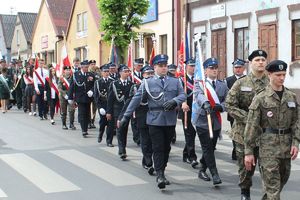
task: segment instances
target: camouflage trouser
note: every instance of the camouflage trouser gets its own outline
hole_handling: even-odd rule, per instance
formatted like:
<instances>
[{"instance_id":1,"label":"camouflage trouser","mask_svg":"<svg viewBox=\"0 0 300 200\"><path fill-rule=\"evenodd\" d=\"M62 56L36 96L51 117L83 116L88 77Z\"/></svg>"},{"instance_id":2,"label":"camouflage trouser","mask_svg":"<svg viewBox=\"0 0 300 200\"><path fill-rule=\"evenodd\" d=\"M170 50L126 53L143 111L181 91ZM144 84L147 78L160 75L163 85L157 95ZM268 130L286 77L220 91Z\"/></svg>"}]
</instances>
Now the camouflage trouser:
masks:
<instances>
[{"instance_id":1,"label":"camouflage trouser","mask_svg":"<svg viewBox=\"0 0 300 200\"><path fill-rule=\"evenodd\" d=\"M255 167L253 167L251 171L247 171L244 164L244 155L245 157L244 150L244 145L240 144L236 142L236 152L239 169L238 171L239 175L239 187L242 189L250 189L250 188L252 185L252 177L255 171ZM257 161L258 155L258 147L256 147L254 151L254 156L256 161Z\"/></svg>"},{"instance_id":2,"label":"camouflage trouser","mask_svg":"<svg viewBox=\"0 0 300 200\"><path fill-rule=\"evenodd\" d=\"M75 109L74 105L69 105L67 100L63 98L60 98L60 103L61 111L60 115L61 114L62 123L65 124L66 124L67 113L67 109L69 112L70 124L73 124L74 123L74 119Z\"/></svg>"},{"instance_id":3,"label":"camouflage trouser","mask_svg":"<svg viewBox=\"0 0 300 200\"><path fill-rule=\"evenodd\" d=\"M275 158L260 158L260 169L263 185L263 194L262 200L280 200L280 193L287 182L289 178L291 169L291 159Z\"/></svg>"}]
</instances>

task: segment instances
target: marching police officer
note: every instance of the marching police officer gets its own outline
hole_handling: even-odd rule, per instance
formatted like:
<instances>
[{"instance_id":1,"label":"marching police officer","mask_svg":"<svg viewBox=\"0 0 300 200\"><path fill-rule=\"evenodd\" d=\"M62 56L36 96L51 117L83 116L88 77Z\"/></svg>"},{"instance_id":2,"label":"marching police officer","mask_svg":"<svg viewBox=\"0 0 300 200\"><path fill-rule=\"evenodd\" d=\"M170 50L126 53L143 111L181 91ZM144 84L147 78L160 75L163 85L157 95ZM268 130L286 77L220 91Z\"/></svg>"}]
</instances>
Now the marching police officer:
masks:
<instances>
[{"instance_id":1,"label":"marching police officer","mask_svg":"<svg viewBox=\"0 0 300 200\"><path fill-rule=\"evenodd\" d=\"M297 102L296 94L284 87L284 82L286 75L287 64L283 61L279 60L274 60L266 66L266 70L270 79L270 84L255 96L249 108L249 112L244 133L245 149L245 165L247 170L252 171L256 164L256 160L254 156L254 152L258 141L259 149L259 158L260 170L263 183L263 195L262 199L269 200L279 200L281 191L289 178L291 170L291 160L295 160L297 158L300 140L299 117L299 105ZM263 131L257 131L258 129Z\"/></svg>"},{"instance_id":2,"label":"marching police officer","mask_svg":"<svg viewBox=\"0 0 300 200\"><path fill-rule=\"evenodd\" d=\"M213 98L207 98L204 94L204 92L198 81L195 85L194 96L198 105L199 105L199 110L195 111L199 115L195 123L196 128L197 132L200 142L203 154L200 160L201 165L198 176L201 179L205 181L211 181L210 177L207 175L206 170L208 168L212 176L213 181L213 185L221 184L222 182L219 176L216 164L214 152L218 139L221 133L221 115L220 113L225 111L225 105L224 107L225 100L228 90L227 85L223 81L217 80L218 70L218 60L215 58L208 58L203 64L205 71L206 76L205 83L206 81L206 86L212 97ZM209 133L208 123L207 116L208 112L210 114L212 123L213 134L213 138L210 138Z\"/></svg>"},{"instance_id":3,"label":"marching police officer","mask_svg":"<svg viewBox=\"0 0 300 200\"><path fill-rule=\"evenodd\" d=\"M267 86L269 82L268 78L265 73L265 69L267 62L267 53L262 50L255 50L250 54L248 58L251 68L251 72L246 76L237 80L233 85L228 94L225 105L228 113L234 118L233 126L230 133L230 137L234 140L236 145L236 149L237 159L239 167L238 174L239 172L239 186L241 189L241 200L250 200L250 189L252 185L252 177L255 170L254 166L251 171L246 171L244 163L244 131L246 124L247 116L249 111L249 107L253 99L256 94ZM258 155L258 147L256 147L253 153L256 159ZM261 131L258 128L257 131Z\"/></svg>"},{"instance_id":4,"label":"marching police officer","mask_svg":"<svg viewBox=\"0 0 300 200\"><path fill-rule=\"evenodd\" d=\"M68 94L68 100L69 104L73 104L73 100L77 103L78 107L78 118L81 128L83 137L87 137L88 133L88 127L90 112L90 104L92 100L94 88L94 83L95 79L93 73L89 72L88 71L89 62L86 60L82 62L81 61L81 65L80 70L74 73L73 78L71 82L70 87Z\"/></svg>"},{"instance_id":5,"label":"marching police officer","mask_svg":"<svg viewBox=\"0 0 300 200\"><path fill-rule=\"evenodd\" d=\"M76 126L75 128L74 124L75 107L74 103L72 104L68 104L68 92L70 88L70 84L72 80L71 67L69 66L64 66L63 69L63 74L60 78L58 84L60 105L60 111L62 122L62 129L67 130L68 130L68 128L66 124L67 115L67 111L69 111L69 119L70 121L69 128L73 130L76 130Z\"/></svg>"},{"instance_id":6,"label":"marching police officer","mask_svg":"<svg viewBox=\"0 0 300 200\"><path fill-rule=\"evenodd\" d=\"M226 78L226 80L227 86L230 90L231 88L237 79L241 78L245 76L244 74L245 66L245 61L241 59L238 58L232 63L233 67L233 75L229 77ZM236 155L236 146L234 140L232 140L233 145L232 156L232 160L237 160ZM234 118L227 114L227 120L230 122L231 128L233 125Z\"/></svg>"},{"instance_id":7,"label":"marching police officer","mask_svg":"<svg viewBox=\"0 0 300 200\"><path fill-rule=\"evenodd\" d=\"M127 65L121 64L118 70L119 70L120 78L117 80L112 82L109 87L108 96L107 110L106 114L107 120L113 120L114 124L115 128L116 127L118 118L126 101L129 97L129 95L131 88L133 84L128 78L130 74L130 70ZM118 153L120 157L122 160L126 159L127 155L126 154L127 134L128 130L128 124L126 124L126 126L118 128L117 129L117 134L119 151Z\"/></svg>"},{"instance_id":8,"label":"marching police officer","mask_svg":"<svg viewBox=\"0 0 300 200\"><path fill-rule=\"evenodd\" d=\"M155 72L155 76L144 80L134 97L132 99L120 123L125 123L129 121L130 117L134 111L140 104L141 100L145 98L148 102L149 111L147 113L147 124L149 127L149 132L152 143L154 166L157 173L157 183L158 188L162 189L170 183L166 178L164 174L165 168L166 168L171 148L171 141L174 135L177 118L175 108L187 99L183 90L181 82L175 78L167 76L168 69L167 67L168 55L160 54L153 57L153 63Z\"/></svg>"},{"instance_id":9,"label":"marching police officer","mask_svg":"<svg viewBox=\"0 0 300 200\"><path fill-rule=\"evenodd\" d=\"M195 152L195 143L196 131L192 124L191 123L191 114L193 99L194 76L195 64L195 59L191 58L185 62L186 64L186 89L187 101L183 103L182 102L182 108L181 112L187 112L186 116L187 116L186 125L185 122L185 113L182 113L182 122L184 131L185 141L185 146L183 152L183 162L189 163L194 168L199 164L197 161L197 156ZM184 82L181 78L184 88Z\"/></svg>"},{"instance_id":10,"label":"marching police officer","mask_svg":"<svg viewBox=\"0 0 300 200\"><path fill-rule=\"evenodd\" d=\"M110 65L106 64L100 67L102 78L98 79L95 83L94 88L94 100L97 107L100 118L99 123L100 129L99 127L98 143L101 143L102 139L105 129L105 127L107 127L106 132L106 140L107 146L112 147L114 121L112 120L107 121L106 115L107 105L107 97L109 86L113 80L109 75L109 66Z\"/></svg>"}]
</instances>

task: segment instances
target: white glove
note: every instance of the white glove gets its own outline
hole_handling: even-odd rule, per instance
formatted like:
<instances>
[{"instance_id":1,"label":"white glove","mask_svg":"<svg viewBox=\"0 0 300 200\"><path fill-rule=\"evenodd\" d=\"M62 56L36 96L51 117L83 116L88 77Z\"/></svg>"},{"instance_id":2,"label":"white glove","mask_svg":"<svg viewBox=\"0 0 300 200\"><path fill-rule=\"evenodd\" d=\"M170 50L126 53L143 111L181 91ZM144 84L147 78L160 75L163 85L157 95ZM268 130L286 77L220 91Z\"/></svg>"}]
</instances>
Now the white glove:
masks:
<instances>
[{"instance_id":1,"label":"white glove","mask_svg":"<svg viewBox=\"0 0 300 200\"><path fill-rule=\"evenodd\" d=\"M21 79L21 75L18 75L18 79Z\"/></svg>"},{"instance_id":2,"label":"white glove","mask_svg":"<svg viewBox=\"0 0 300 200\"><path fill-rule=\"evenodd\" d=\"M44 95L44 101L47 101L47 97L48 96Z\"/></svg>"},{"instance_id":3,"label":"white glove","mask_svg":"<svg viewBox=\"0 0 300 200\"><path fill-rule=\"evenodd\" d=\"M66 95L64 96L65 100L68 100L68 95Z\"/></svg>"},{"instance_id":4,"label":"white glove","mask_svg":"<svg viewBox=\"0 0 300 200\"><path fill-rule=\"evenodd\" d=\"M100 107L99 113L100 111L100 114L104 116L105 114L106 116L106 112L105 109L101 108Z\"/></svg>"},{"instance_id":5,"label":"white glove","mask_svg":"<svg viewBox=\"0 0 300 200\"><path fill-rule=\"evenodd\" d=\"M74 101L72 100L68 100L68 102L71 106L72 105Z\"/></svg>"},{"instance_id":6,"label":"white glove","mask_svg":"<svg viewBox=\"0 0 300 200\"><path fill-rule=\"evenodd\" d=\"M87 93L88 97L92 97L93 95L93 93L90 89Z\"/></svg>"}]
</instances>

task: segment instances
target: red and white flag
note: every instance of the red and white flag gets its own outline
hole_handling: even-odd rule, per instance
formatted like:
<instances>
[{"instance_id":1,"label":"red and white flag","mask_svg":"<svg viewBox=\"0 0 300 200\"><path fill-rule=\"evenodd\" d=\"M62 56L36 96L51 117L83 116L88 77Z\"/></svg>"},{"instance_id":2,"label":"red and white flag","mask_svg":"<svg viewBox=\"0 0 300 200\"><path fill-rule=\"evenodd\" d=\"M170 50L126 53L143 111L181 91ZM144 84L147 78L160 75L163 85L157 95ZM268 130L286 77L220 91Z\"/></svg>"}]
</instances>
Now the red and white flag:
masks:
<instances>
[{"instance_id":1,"label":"red and white flag","mask_svg":"<svg viewBox=\"0 0 300 200\"><path fill-rule=\"evenodd\" d=\"M153 66L153 59L155 56L155 49L156 48L152 47L151 56L150 54L149 62L150 66Z\"/></svg>"},{"instance_id":2,"label":"red and white flag","mask_svg":"<svg viewBox=\"0 0 300 200\"><path fill-rule=\"evenodd\" d=\"M66 44L65 43L62 47L61 52L61 61L59 67L59 72L58 70L57 76L61 76L63 73L63 67L66 66L71 66L71 65L67 52Z\"/></svg>"}]
</instances>

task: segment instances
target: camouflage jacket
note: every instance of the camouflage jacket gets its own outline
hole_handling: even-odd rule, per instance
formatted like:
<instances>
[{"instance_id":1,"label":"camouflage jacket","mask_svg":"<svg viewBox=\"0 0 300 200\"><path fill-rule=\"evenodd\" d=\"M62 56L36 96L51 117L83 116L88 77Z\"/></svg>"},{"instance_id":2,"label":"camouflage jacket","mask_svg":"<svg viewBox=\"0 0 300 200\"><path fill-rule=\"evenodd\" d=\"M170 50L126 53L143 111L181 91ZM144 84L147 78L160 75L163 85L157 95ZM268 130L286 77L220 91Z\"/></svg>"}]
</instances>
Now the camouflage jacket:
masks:
<instances>
[{"instance_id":1,"label":"camouflage jacket","mask_svg":"<svg viewBox=\"0 0 300 200\"><path fill-rule=\"evenodd\" d=\"M253 155L253 150L256 144L257 138L259 142L259 153L260 157L283 158L291 158L290 151L292 145L299 147L300 135L298 111L299 107L295 94L286 88L284 88L282 100L269 85L266 89L261 92L254 98L252 103L249 108L249 112L246 126L244 134L245 150L246 155ZM278 129L292 129L286 134L279 134L271 133L267 128ZM257 131L257 129L263 129L263 133Z\"/></svg>"},{"instance_id":2,"label":"camouflage jacket","mask_svg":"<svg viewBox=\"0 0 300 200\"><path fill-rule=\"evenodd\" d=\"M225 105L227 111L234 119L234 123L230 133L230 137L235 141L241 144L244 142L243 135L247 119L249 107L254 97L257 93L263 89L268 85L269 81L265 74L261 79L256 78L252 72L250 74L244 77L237 80L229 91L226 98Z\"/></svg>"},{"instance_id":3,"label":"camouflage jacket","mask_svg":"<svg viewBox=\"0 0 300 200\"><path fill-rule=\"evenodd\" d=\"M63 82L60 78L58 84L58 89L60 94L60 98L64 99L65 95L69 94L68 93L68 90L66 84L65 86L64 80ZM71 79L72 81L72 76L68 77L66 77L64 76L70 85Z\"/></svg>"}]
</instances>

